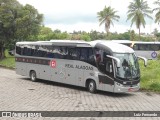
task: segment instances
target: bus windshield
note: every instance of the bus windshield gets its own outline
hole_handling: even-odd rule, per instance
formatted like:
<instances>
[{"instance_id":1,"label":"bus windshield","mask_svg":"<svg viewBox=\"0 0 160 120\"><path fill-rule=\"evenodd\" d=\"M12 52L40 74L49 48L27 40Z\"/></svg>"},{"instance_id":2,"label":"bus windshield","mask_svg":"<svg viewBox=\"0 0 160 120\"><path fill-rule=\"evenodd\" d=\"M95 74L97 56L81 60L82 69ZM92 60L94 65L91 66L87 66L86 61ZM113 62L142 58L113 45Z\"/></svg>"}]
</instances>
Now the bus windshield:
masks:
<instances>
[{"instance_id":1,"label":"bus windshield","mask_svg":"<svg viewBox=\"0 0 160 120\"><path fill-rule=\"evenodd\" d=\"M115 52L114 57L119 58L120 62L120 68L116 68L116 76L122 78L126 78L124 79L132 78L130 79L140 77L140 73L139 66L137 58L134 53L122 53L124 54L120 53L122 54L118 53L116 53Z\"/></svg>"}]
</instances>

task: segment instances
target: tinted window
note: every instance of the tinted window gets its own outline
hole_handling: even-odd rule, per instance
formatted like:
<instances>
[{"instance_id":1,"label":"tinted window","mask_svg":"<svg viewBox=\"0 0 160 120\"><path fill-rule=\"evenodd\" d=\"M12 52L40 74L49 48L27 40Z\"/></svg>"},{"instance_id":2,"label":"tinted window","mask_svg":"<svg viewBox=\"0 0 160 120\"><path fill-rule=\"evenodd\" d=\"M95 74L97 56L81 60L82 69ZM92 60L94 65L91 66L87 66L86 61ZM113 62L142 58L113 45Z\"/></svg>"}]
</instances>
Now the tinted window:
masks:
<instances>
[{"instance_id":1,"label":"tinted window","mask_svg":"<svg viewBox=\"0 0 160 120\"><path fill-rule=\"evenodd\" d=\"M75 59L77 55L76 54L76 50L77 49L68 47L68 54L67 59L74 60Z\"/></svg>"},{"instance_id":2,"label":"tinted window","mask_svg":"<svg viewBox=\"0 0 160 120\"><path fill-rule=\"evenodd\" d=\"M148 44L145 45L145 50L147 51L151 50L150 45Z\"/></svg>"},{"instance_id":3,"label":"tinted window","mask_svg":"<svg viewBox=\"0 0 160 120\"><path fill-rule=\"evenodd\" d=\"M66 59L68 54L68 48L66 47L60 47L60 52L63 59Z\"/></svg>"},{"instance_id":4,"label":"tinted window","mask_svg":"<svg viewBox=\"0 0 160 120\"><path fill-rule=\"evenodd\" d=\"M147 51L156 51L160 50L160 45L156 44L135 44L133 47L134 50L141 50L144 51L142 50Z\"/></svg>"},{"instance_id":5,"label":"tinted window","mask_svg":"<svg viewBox=\"0 0 160 120\"><path fill-rule=\"evenodd\" d=\"M81 48L80 60L85 61L87 61L88 52L87 48Z\"/></svg>"},{"instance_id":6,"label":"tinted window","mask_svg":"<svg viewBox=\"0 0 160 120\"><path fill-rule=\"evenodd\" d=\"M29 48L31 47L27 48L27 56L31 56L31 48Z\"/></svg>"},{"instance_id":7,"label":"tinted window","mask_svg":"<svg viewBox=\"0 0 160 120\"><path fill-rule=\"evenodd\" d=\"M94 56L94 52L92 48L86 48L82 47L78 48L69 47L59 46L43 45L29 45L25 46L21 45L22 46L16 46L16 53L20 55L29 56L41 57L50 58L66 59L73 60L78 60L86 62L94 66L96 66L96 64Z\"/></svg>"},{"instance_id":8,"label":"tinted window","mask_svg":"<svg viewBox=\"0 0 160 120\"><path fill-rule=\"evenodd\" d=\"M146 49L146 45L142 44L139 44L139 50L145 50Z\"/></svg>"},{"instance_id":9,"label":"tinted window","mask_svg":"<svg viewBox=\"0 0 160 120\"><path fill-rule=\"evenodd\" d=\"M134 50L138 50L139 48L137 44L134 44L133 48Z\"/></svg>"},{"instance_id":10,"label":"tinted window","mask_svg":"<svg viewBox=\"0 0 160 120\"><path fill-rule=\"evenodd\" d=\"M20 46L16 46L16 54L22 55L21 54L21 47Z\"/></svg>"},{"instance_id":11,"label":"tinted window","mask_svg":"<svg viewBox=\"0 0 160 120\"><path fill-rule=\"evenodd\" d=\"M52 51L54 54L54 58L62 58L61 51L60 47L56 46L54 46Z\"/></svg>"},{"instance_id":12,"label":"tinted window","mask_svg":"<svg viewBox=\"0 0 160 120\"><path fill-rule=\"evenodd\" d=\"M156 44L151 44L151 50L156 51L160 50L159 49L159 46Z\"/></svg>"},{"instance_id":13,"label":"tinted window","mask_svg":"<svg viewBox=\"0 0 160 120\"><path fill-rule=\"evenodd\" d=\"M87 49L89 50L88 53L88 63L89 63L94 66L96 66L94 55L93 49L91 48Z\"/></svg>"},{"instance_id":14,"label":"tinted window","mask_svg":"<svg viewBox=\"0 0 160 120\"><path fill-rule=\"evenodd\" d=\"M27 55L27 47L24 47L23 51L23 55Z\"/></svg>"}]
</instances>

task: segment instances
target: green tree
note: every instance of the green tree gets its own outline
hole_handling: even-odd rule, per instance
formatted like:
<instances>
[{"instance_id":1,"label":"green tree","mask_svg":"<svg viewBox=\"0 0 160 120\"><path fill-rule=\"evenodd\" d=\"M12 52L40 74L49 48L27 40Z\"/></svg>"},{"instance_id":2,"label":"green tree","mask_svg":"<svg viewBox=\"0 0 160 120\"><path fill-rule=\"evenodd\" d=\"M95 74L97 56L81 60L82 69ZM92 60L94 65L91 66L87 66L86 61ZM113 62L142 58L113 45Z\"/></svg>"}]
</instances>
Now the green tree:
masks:
<instances>
[{"instance_id":1,"label":"green tree","mask_svg":"<svg viewBox=\"0 0 160 120\"><path fill-rule=\"evenodd\" d=\"M153 12L150 10L150 6L149 8L147 1L139 0L133 0L135 1L129 3L131 4L128 6L128 10L129 9L127 13L128 13L127 18L127 20L130 20L131 18L131 28L134 22L135 23L137 28L138 30L139 28L139 41L140 39L140 29L141 25L143 25L144 29L146 24L145 17L147 17L151 19L153 18L149 15Z\"/></svg>"},{"instance_id":2,"label":"green tree","mask_svg":"<svg viewBox=\"0 0 160 120\"><path fill-rule=\"evenodd\" d=\"M158 29L156 27L152 33L152 34L156 35L158 33Z\"/></svg>"},{"instance_id":3,"label":"green tree","mask_svg":"<svg viewBox=\"0 0 160 120\"><path fill-rule=\"evenodd\" d=\"M60 33L62 32L58 29L54 30L54 33Z\"/></svg>"},{"instance_id":4,"label":"green tree","mask_svg":"<svg viewBox=\"0 0 160 120\"><path fill-rule=\"evenodd\" d=\"M53 35L53 33L52 29L48 27L42 26L41 28L40 26L40 31L38 35L35 40L51 40Z\"/></svg>"},{"instance_id":5,"label":"green tree","mask_svg":"<svg viewBox=\"0 0 160 120\"><path fill-rule=\"evenodd\" d=\"M79 39L87 41L91 41L91 39L89 33L83 32L82 32L80 36L82 37Z\"/></svg>"},{"instance_id":6,"label":"green tree","mask_svg":"<svg viewBox=\"0 0 160 120\"><path fill-rule=\"evenodd\" d=\"M33 6L29 5L28 4L24 6L19 3L18 1L14 0L0 0L0 59L2 59L5 57L4 52L5 48L9 45L13 44L14 45L16 41L26 40L29 36L38 34L39 30L39 28L43 20L43 15L38 13L38 12Z\"/></svg>"},{"instance_id":7,"label":"green tree","mask_svg":"<svg viewBox=\"0 0 160 120\"><path fill-rule=\"evenodd\" d=\"M96 31L92 31L94 30L90 31L90 36L91 40L94 40L99 39L98 36L98 32Z\"/></svg>"},{"instance_id":8,"label":"green tree","mask_svg":"<svg viewBox=\"0 0 160 120\"><path fill-rule=\"evenodd\" d=\"M70 35L66 32L61 32L61 31L57 29L55 30L54 30L52 35L52 39L69 39L70 37Z\"/></svg>"},{"instance_id":9,"label":"green tree","mask_svg":"<svg viewBox=\"0 0 160 120\"><path fill-rule=\"evenodd\" d=\"M8 42L9 44L9 38L13 36L14 36L15 26L15 22L14 17L17 13L18 11L16 10L21 9L22 6L16 1L14 0L0 0L0 59L3 59L5 55L4 54L5 47Z\"/></svg>"},{"instance_id":10,"label":"green tree","mask_svg":"<svg viewBox=\"0 0 160 120\"><path fill-rule=\"evenodd\" d=\"M135 41L136 37L135 31L133 29L130 33L130 39L131 41Z\"/></svg>"},{"instance_id":11,"label":"green tree","mask_svg":"<svg viewBox=\"0 0 160 120\"><path fill-rule=\"evenodd\" d=\"M18 39L25 40L31 35L38 35L38 34L40 30L40 26L42 23L43 19L43 15L38 13L37 9L36 9L32 6L28 4L24 6L21 10L19 15L20 15L16 20L17 24L17 28L16 35L15 37Z\"/></svg>"},{"instance_id":12,"label":"green tree","mask_svg":"<svg viewBox=\"0 0 160 120\"><path fill-rule=\"evenodd\" d=\"M158 0L153 3L156 5L158 5L158 7L154 8L153 11L157 11L157 13L155 15L155 23L158 23L159 25L160 21L160 0Z\"/></svg>"},{"instance_id":13,"label":"green tree","mask_svg":"<svg viewBox=\"0 0 160 120\"><path fill-rule=\"evenodd\" d=\"M109 31L111 23L114 27L113 21L118 21L120 17L121 16L116 15L117 11L116 11L112 8L111 7L107 7L105 6L103 10L97 13L97 16L99 20L100 24L101 25L105 23L105 29L107 33L107 35L109 35Z\"/></svg>"},{"instance_id":14,"label":"green tree","mask_svg":"<svg viewBox=\"0 0 160 120\"><path fill-rule=\"evenodd\" d=\"M94 30L95 31L91 30L89 34L91 40L105 39L105 34L102 32L98 32Z\"/></svg>"}]
</instances>

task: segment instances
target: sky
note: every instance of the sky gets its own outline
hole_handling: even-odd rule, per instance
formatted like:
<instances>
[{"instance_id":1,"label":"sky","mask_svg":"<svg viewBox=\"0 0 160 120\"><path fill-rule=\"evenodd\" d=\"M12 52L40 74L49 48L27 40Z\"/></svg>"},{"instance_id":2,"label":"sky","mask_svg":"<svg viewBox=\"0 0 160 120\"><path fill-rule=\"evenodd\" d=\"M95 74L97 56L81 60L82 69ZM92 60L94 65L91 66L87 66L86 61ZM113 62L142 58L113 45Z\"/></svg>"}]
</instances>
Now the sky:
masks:
<instances>
[{"instance_id":1,"label":"sky","mask_svg":"<svg viewBox=\"0 0 160 120\"><path fill-rule=\"evenodd\" d=\"M138 28L137 30L134 24L131 28L130 26L131 22L130 21L126 21L127 19L127 13L128 9L127 8L129 4L132 0L38 0L18 0L21 4L26 5L24 4L29 4L35 7L39 12L40 13L44 15L44 20L43 24L47 27L49 27L53 30L60 29L58 30L70 32L77 31L83 31L90 32L91 30L95 30L101 32L105 32L105 28L104 25L99 26L99 22L97 16L97 12L101 11L106 5L106 7L110 6L116 10L118 15L120 16L119 22L114 21L114 26L111 26L110 31L113 32L123 33L129 30L135 30L136 33L138 33ZM145 28L141 27L141 32L146 33L151 33L156 27L160 32L160 27L159 25L154 23L154 20L153 20L146 19L146 24ZM152 8L156 7L153 5L154 0L146 0L151 8ZM154 14L152 14L153 19L154 19Z\"/></svg>"}]
</instances>

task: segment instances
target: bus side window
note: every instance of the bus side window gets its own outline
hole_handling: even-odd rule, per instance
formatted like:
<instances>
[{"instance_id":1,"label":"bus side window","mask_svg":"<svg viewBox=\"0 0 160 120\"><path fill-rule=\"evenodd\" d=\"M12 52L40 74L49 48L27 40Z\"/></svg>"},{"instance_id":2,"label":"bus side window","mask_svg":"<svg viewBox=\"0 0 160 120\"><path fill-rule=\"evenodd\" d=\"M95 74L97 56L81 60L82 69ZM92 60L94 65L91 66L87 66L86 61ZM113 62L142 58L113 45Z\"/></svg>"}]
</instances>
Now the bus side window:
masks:
<instances>
[{"instance_id":1,"label":"bus side window","mask_svg":"<svg viewBox=\"0 0 160 120\"><path fill-rule=\"evenodd\" d=\"M103 50L97 49L95 50L96 54L96 62L98 63L103 62L103 61L104 55L103 57L104 51Z\"/></svg>"},{"instance_id":2,"label":"bus side window","mask_svg":"<svg viewBox=\"0 0 160 120\"><path fill-rule=\"evenodd\" d=\"M87 48L81 48L80 60L84 61L88 61L87 60L88 53Z\"/></svg>"},{"instance_id":3,"label":"bus side window","mask_svg":"<svg viewBox=\"0 0 160 120\"><path fill-rule=\"evenodd\" d=\"M76 58L74 59L79 60L80 58L80 52L81 54L80 48L76 48Z\"/></svg>"},{"instance_id":4,"label":"bus side window","mask_svg":"<svg viewBox=\"0 0 160 120\"><path fill-rule=\"evenodd\" d=\"M94 55L93 49L91 48L87 49L89 50L88 53L88 63L89 63L94 66L96 66Z\"/></svg>"},{"instance_id":5,"label":"bus side window","mask_svg":"<svg viewBox=\"0 0 160 120\"><path fill-rule=\"evenodd\" d=\"M146 51L149 51L150 49L150 45L148 43L146 46Z\"/></svg>"},{"instance_id":6,"label":"bus side window","mask_svg":"<svg viewBox=\"0 0 160 120\"><path fill-rule=\"evenodd\" d=\"M16 46L16 54L22 55L21 54L21 47L20 46Z\"/></svg>"},{"instance_id":7,"label":"bus side window","mask_svg":"<svg viewBox=\"0 0 160 120\"><path fill-rule=\"evenodd\" d=\"M133 47L134 50L138 50L139 48L138 49L138 44L134 44Z\"/></svg>"},{"instance_id":8,"label":"bus side window","mask_svg":"<svg viewBox=\"0 0 160 120\"><path fill-rule=\"evenodd\" d=\"M61 54L63 59L67 59L68 52L68 48L66 47L61 47L61 51L62 49Z\"/></svg>"},{"instance_id":9,"label":"bus side window","mask_svg":"<svg viewBox=\"0 0 160 120\"><path fill-rule=\"evenodd\" d=\"M61 58L61 52L60 47L56 46L54 46L52 51L54 55L54 58ZM50 51L49 55L51 53Z\"/></svg>"},{"instance_id":10,"label":"bus side window","mask_svg":"<svg viewBox=\"0 0 160 120\"><path fill-rule=\"evenodd\" d=\"M27 47L24 47L23 51L23 55L26 56L27 54Z\"/></svg>"},{"instance_id":11,"label":"bus side window","mask_svg":"<svg viewBox=\"0 0 160 120\"><path fill-rule=\"evenodd\" d=\"M31 48L27 48L27 56L31 56Z\"/></svg>"},{"instance_id":12,"label":"bus side window","mask_svg":"<svg viewBox=\"0 0 160 120\"><path fill-rule=\"evenodd\" d=\"M71 60L77 59L76 58L76 49L74 48L70 48L69 46L68 51L68 57L67 58Z\"/></svg>"},{"instance_id":13,"label":"bus side window","mask_svg":"<svg viewBox=\"0 0 160 120\"><path fill-rule=\"evenodd\" d=\"M139 50L140 50L144 51L146 48L147 47L143 44L140 44L139 46Z\"/></svg>"},{"instance_id":14,"label":"bus side window","mask_svg":"<svg viewBox=\"0 0 160 120\"><path fill-rule=\"evenodd\" d=\"M155 51L159 51L157 50L159 49L157 44L151 44L151 50Z\"/></svg>"},{"instance_id":15,"label":"bus side window","mask_svg":"<svg viewBox=\"0 0 160 120\"><path fill-rule=\"evenodd\" d=\"M88 56L88 61L95 62L93 51L90 47L88 53L89 53Z\"/></svg>"}]
</instances>

